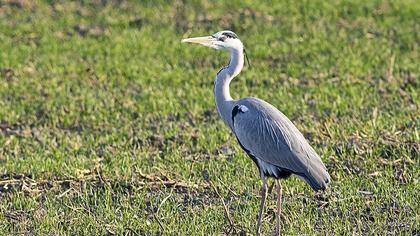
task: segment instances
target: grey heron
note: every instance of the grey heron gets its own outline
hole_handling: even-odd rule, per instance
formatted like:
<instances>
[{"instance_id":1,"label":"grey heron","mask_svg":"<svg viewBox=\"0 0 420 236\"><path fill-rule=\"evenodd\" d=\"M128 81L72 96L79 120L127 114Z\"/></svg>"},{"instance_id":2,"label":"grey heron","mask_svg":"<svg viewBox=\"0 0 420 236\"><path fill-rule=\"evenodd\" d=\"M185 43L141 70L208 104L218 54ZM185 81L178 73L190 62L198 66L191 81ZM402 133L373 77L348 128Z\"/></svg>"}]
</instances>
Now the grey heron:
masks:
<instances>
[{"instance_id":1,"label":"grey heron","mask_svg":"<svg viewBox=\"0 0 420 236\"><path fill-rule=\"evenodd\" d=\"M277 201L277 215L276 234L280 236L280 221L282 194L282 188L280 180L288 177L292 174L296 175L305 181L315 191L326 189L330 179L327 169L320 158L301 133L285 115L272 105L258 98L249 97L236 100L231 97L229 89L230 82L241 72L244 62L244 45L233 31L221 31L209 36L183 39L182 42L199 44L216 49L230 52L230 62L217 73L214 83L214 95L218 112L224 122L234 134L240 146L257 165L262 182L261 195L261 202L256 229L256 235L260 234L261 221L267 193L266 177L272 177L276 179L278 196Z\"/></svg>"}]
</instances>

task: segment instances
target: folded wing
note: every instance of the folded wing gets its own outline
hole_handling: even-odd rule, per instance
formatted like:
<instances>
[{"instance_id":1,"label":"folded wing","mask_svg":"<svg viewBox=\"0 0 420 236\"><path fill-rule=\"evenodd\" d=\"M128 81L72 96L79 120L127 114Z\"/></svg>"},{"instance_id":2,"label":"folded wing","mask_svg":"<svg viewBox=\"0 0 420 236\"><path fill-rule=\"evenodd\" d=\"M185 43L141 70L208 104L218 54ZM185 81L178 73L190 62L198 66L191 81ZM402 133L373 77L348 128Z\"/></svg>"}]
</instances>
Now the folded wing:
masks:
<instances>
[{"instance_id":1,"label":"folded wing","mask_svg":"<svg viewBox=\"0 0 420 236\"><path fill-rule=\"evenodd\" d=\"M262 100L254 98L246 98L238 101L235 106L232 113L233 125L233 129L236 136L242 147L252 156L257 159L257 164L264 165L259 167L272 169L274 168L295 174L302 178L315 190L325 189L330 180L330 177L325 166L322 162L320 158L309 144L301 133L287 117L272 105Z\"/></svg>"}]
</instances>

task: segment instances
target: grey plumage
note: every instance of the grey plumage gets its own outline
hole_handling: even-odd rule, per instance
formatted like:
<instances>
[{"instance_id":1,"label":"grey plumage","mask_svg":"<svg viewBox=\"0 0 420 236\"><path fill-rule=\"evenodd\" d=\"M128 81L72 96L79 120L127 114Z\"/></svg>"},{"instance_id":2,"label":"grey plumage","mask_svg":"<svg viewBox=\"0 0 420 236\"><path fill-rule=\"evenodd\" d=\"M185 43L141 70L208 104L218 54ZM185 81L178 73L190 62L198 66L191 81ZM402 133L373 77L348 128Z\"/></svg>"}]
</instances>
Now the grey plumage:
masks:
<instances>
[{"instance_id":1,"label":"grey plumage","mask_svg":"<svg viewBox=\"0 0 420 236\"><path fill-rule=\"evenodd\" d=\"M244 98L236 102L235 106L241 105L247 107L249 110L245 112L238 112L233 118L233 130L238 140L249 155L255 158L254 162L259 166L260 174L276 178L287 177L287 172L295 174L302 178L315 190L325 189L330 180L330 177L323 163L312 147L308 143L302 134L286 116L270 104L262 100L255 98Z\"/></svg>"},{"instance_id":2,"label":"grey plumage","mask_svg":"<svg viewBox=\"0 0 420 236\"><path fill-rule=\"evenodd\" d=\"M282 191L280 180L294 174L306 181L315 191L325 190L330 180L327 170L320 158L301 133L287 117L272 105L260 99L254 98L244 98L236 101L230 96L229 85L231 80L241 72L244 62L244 47L236 34L230 31L221 31L210 36L185 39L181 42L198 43L213 48L230 52L230 62L217 73L214 85L214 93L217 109L224 123L232 130L241 146L258 166L263 184L261 195L261 203L258 217L256 235L259 235L262 217L267 191L266 177L274 177L277 181L278 186L277 190L278 194L277 221L276 234L280 236L280 222Z\"/></svg>"}]
</instances>

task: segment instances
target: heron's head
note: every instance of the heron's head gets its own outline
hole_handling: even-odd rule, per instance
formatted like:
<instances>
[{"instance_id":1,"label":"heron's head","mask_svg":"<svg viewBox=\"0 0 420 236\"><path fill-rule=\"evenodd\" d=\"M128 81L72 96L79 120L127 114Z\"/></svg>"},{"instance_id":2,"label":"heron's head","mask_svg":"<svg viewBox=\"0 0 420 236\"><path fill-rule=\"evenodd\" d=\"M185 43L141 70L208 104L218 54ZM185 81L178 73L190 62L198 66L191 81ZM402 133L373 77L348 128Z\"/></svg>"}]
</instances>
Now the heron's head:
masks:
<instances>
[{"instance_id":1,"label":"heron's head","mask_svg":"<svg viewBox=\"0 0 420 236\"><path fill-rule=\"evenodd\" d=\"M195 43L199 44L219 50L223 50L227 51L234 50L242 51L243 49L243 45L236 34L234 32L225 30L226 31L221 31L214 34L210 36L199 37L189 38L183 39L182 42L189 43Z\"/></svg>"}]
</instances>

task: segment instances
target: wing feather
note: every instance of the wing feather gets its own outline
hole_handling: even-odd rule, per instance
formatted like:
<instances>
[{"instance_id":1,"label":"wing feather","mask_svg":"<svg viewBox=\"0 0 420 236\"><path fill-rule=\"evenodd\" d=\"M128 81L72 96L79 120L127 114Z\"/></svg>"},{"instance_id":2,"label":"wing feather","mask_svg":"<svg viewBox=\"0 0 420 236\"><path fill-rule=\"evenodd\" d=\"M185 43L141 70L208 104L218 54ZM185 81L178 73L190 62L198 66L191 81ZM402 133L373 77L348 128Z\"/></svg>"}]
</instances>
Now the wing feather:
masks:
<instances>
[{"instance_id":1,"label":"wing feather","mask_svg":"<svg viewBox=\"0 0 420 236\"><path fill-rule=\"evenodd\" d=\"M325 188L329 181L330 177L325 167L320 158L309 144L301 133L288 118L273 106L260 99L252 98L246 98L238 101L236 105L244 105L250 110L243 113L238 113L234 118L233 130L242 146L250 152L250 154L262 161L289 171L297 175L302 177L316 190Z\"/></svg>"}]
</instances>

